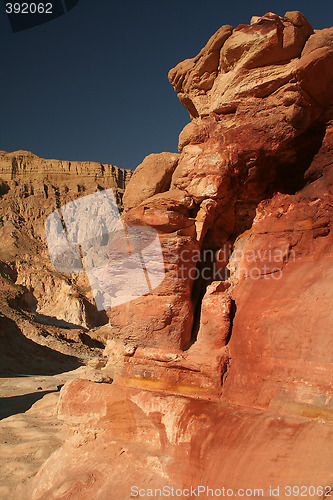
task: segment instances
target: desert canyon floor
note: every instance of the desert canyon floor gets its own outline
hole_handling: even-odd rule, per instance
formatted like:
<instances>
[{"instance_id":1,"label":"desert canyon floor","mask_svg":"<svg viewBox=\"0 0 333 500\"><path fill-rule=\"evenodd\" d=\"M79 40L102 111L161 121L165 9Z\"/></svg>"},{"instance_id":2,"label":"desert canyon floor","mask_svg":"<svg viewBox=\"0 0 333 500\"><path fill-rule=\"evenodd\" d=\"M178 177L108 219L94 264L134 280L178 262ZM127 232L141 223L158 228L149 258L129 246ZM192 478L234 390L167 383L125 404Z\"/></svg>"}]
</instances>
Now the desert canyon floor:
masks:
<instances>
[{"instance_id":1,"label":"desert canyon floor","mask_svg":"<svg viewBox=\"0 0 333 500\"><path fill-rule=\"evenodd\" d=\"M26 500L29 496L29 481L38 471L43 463L65 440L67 433L67 429L63 422L57 419L56 408L59 397L59 392L58 388L71 379L78 378L82 372L82 367L73 371L51 376L28 376L8 378L0 378L0 454L1 458L0 467L0 498L4 500Z\"/></svg>"}]
</instances>

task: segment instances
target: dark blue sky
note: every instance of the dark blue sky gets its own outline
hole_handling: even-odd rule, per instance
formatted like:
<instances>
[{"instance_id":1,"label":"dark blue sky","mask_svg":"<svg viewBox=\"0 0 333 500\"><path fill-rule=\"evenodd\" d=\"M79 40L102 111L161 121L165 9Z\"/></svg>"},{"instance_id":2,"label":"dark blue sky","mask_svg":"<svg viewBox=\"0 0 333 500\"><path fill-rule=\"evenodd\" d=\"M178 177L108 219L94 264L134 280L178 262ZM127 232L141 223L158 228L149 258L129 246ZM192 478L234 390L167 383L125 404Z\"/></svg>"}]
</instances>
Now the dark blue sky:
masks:
<instances>
[{"instance_id":1,"label":"dark blue sky","mask_svg":"<svg viewBox=\"0 0 333 500\"><path fill-rule=\"evenodd\" d=\"M179 132L189 120L188 114L179 101L167 78L168 70L184 59L196 55L212 34L223 24L236 25L249 22L252 15L261 15L270 10L282 16L288 10L301 10L315 28L333 26L333 2L321 1L294 1L274 0L270 1L176 0L125 0L117 2L112 0L80 0L77 6L65 15L43 25L13 34L2 4L0 13L1 69L1 113L0 148L8 151L27 149L42 157L72 160L88 160L114 164L124 168L135 168L148 153L164 151L176 151Z\"/></svg>"}]
</instances>

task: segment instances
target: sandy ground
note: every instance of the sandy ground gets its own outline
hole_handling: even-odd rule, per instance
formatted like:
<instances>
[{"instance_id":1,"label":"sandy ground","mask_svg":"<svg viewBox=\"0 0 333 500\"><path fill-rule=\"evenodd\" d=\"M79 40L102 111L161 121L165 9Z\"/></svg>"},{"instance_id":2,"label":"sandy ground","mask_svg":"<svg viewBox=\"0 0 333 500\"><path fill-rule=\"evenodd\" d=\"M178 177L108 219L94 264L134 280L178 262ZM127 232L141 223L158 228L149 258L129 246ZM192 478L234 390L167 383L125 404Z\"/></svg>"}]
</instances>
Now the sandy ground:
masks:
<instances>
[{"instance_id":1,"label":"sandy ground","mask_svg":"<svg viewBox=\"0 0 333 500\"><path fill-rule=\"evenodd\" d=\"M36 474L45 460L63 443L67 435L67 427L56 418L56 407L59 396L58 386L62 386L65 382L74 378L78 378L85 368L81 367L76 370L53 376L31 376L8 378L0 378L0 500L28 500L32 497L28 480Z\"/></svg>"}]
</instances>

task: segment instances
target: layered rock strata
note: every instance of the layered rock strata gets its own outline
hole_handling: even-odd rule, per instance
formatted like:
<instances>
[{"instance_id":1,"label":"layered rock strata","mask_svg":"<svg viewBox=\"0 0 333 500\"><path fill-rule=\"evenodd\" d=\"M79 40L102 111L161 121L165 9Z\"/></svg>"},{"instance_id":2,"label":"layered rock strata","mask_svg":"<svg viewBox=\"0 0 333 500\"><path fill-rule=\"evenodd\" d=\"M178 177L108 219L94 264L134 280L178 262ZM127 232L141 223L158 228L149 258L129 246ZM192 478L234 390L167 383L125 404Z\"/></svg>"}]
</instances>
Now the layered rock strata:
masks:
<instances>
[{"instance_id":1,"label":"layered rock strata","mask_svg":"<svg viewBox=\"0 0 333 500\"><path fill-rule=\"evenodd\" d=\"M113 188L120 210L125 187L131 176L131 171L123 170L111 165L89 162L73 162L43 159L27 151L18 151L11 153L3 151L0 154L0 205L1 209L0 226L1 247L0 252L0 275L1 281L0 304L1 308L0 333L3 352L10 353L11 338L15 333L18 341L26 344L24 336L68 353L72 345L94 347L94 342L86 332L92 328L107 322L106 314L97 311L86 275L70 273L65 275L58 272L51 264L46 241L45 222L49 215L67 203L86 195L106 189ZM2 358L2 368L18 370L20 361L14 362ZM96 343L96 347L102 347L103 343ZM93 221L87 220L85 224L90 225Z\"/></svg>"}]
</instances>

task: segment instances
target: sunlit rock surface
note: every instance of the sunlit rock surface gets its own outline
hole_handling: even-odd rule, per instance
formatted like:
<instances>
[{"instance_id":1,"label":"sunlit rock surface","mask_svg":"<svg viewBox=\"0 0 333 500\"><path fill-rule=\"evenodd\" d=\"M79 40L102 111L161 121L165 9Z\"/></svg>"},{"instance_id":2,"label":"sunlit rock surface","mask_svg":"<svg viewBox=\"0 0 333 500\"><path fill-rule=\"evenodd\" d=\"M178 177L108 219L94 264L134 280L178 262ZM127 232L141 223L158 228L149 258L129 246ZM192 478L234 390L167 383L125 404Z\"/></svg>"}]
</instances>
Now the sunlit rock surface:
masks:
<instances>
[{"instance_id":1,"label":"sunlit rock surface","mask_svg":"<svg viewBox=\"0 0 333 500\"><path fill-rule=\"evenodd\" d=\"M269 487L280 488L277 498L288 496L287 486L315 487L316 498L323 498L332 485L333 450L329 445L333 437L333 359L332 274L332 78L333 30L314 30L300 12L287 12L283 18L272 13L252 18L250 25L222 26L195 58L186 60L170 71L169 79L192 119L179 136L179 156L153 158L149 155L128 184L123 222L130 226L150 227L158 232L164 257L165 280L151 293L109 310L110 339L98 369L87 372L86 378L69 383L62 390L58 409L59 417L72 427L72 437L46 462L34 482L34 499L125 499L133 497L132 485L145 489L143 499L151 496L147 490L170 485L180 489L205 485L214 488L263 488L263 497L270 498Z\"/></svg>"},{"instance_id":2,"label":"sunlit rock surface","mask_svg":"<svg viewBox=\"0 0 333 500\"><path fill-rule=\"evenodd\" d=\"M105 312L97 310L86 275L69 272L65 274L59 272L52 266L46 240L45 221L50 214L59 210L65 204L86 195L112 188L120 208L125 187L132 173L111 165L89 162L74 162L44 159L26 151L7 152L0 151L0 283L0 361L0 372L4 374L11 373L30 373L30 369L72 369L76 361L65 356L73 354L86 357L90 348L101 348L106 341L103 333L94 333L93 329L107 323ZM87 218L84 225L88 227L94 222ZM35 341L46 346L44 350L35 345ZM57 351L66 355L61 357Z\"/></svg>"}]
</instances>

